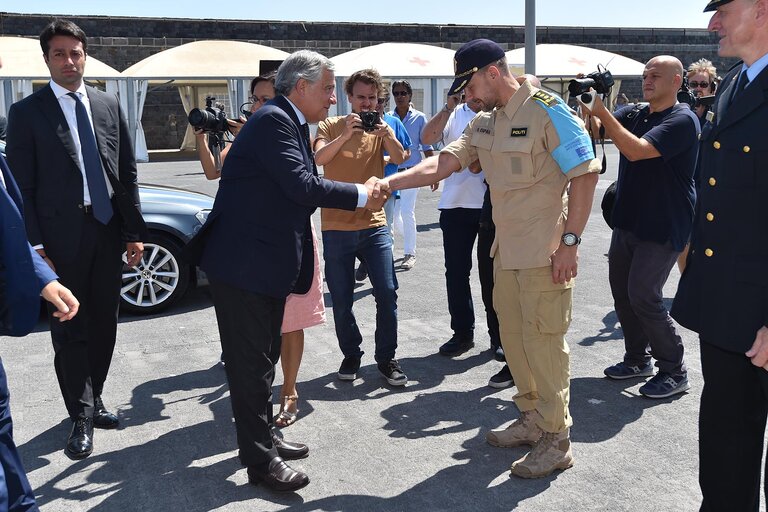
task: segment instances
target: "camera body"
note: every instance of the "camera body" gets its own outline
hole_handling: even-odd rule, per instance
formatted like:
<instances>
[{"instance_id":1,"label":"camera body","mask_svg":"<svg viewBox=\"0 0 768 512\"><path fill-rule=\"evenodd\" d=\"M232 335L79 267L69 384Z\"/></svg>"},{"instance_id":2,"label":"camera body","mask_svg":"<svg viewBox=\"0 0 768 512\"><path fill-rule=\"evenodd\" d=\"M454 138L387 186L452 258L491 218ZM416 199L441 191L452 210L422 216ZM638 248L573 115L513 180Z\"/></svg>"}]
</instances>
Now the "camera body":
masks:
<instances>
[{"instance_id":1,"label":"camera body","mask_svg":"<svg viewBox=\"0 0 768 512\"><path fill-rule=\"evenodd\" d=\"M212 105L216 98L209 96L206 99L206 109L193 108L188 115L188 122L197 130L202 130L206 132L217 133L221 133L229 131L229 125L225 113L219 108Z\"/></svg>"},{"instance_id":2,"label":"camera body","mask_svg":"<svg viewBox=\"0 0 768 512\"><path fill-rule=\"evenodd\" d=\"M371 132L375 130L377 125L380 123L380 117L378 111L372 110L374 111L369 111L359 112L358 115L360 116L362 123L362 127L365 132Z\"/></svg>"},{"instance_id":3,"label":"camera body","mask_svg":"<svg viewBox=\"0 0 768 512\"><path fill-rule=\"evenodd\" d=\"M594 89L597 94L608 94L611 88L614 84L614 80L611 73L607 69L599 70L593 72L580 79L574 79L569 82L568 90L572 96L578 96L587 92L590 88Z\"/></svg>"},{"instance_id":4,"label":"camera body","mask_svg":"<svg viewBox=\"0 0 768 512\"><path fill-rule=\"evenodd\" d=\"M694 93L690 90L687 77L683 76L682 81L680 88L677 93L677 102L682 103L688 104L690 108L694 109L697 105L697 98Z\"/></svg>"}]
</instances>

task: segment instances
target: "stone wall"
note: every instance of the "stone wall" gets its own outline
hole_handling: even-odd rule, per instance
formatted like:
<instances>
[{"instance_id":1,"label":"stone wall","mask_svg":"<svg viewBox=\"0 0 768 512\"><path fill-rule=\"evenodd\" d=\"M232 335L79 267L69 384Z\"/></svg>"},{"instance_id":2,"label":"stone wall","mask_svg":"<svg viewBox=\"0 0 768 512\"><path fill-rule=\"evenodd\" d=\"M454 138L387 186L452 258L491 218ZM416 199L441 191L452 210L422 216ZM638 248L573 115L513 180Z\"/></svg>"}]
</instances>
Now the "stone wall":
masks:
<instances>
[{"instance_id":1,"label":"stone wall","mask_svg":"<svg viewBox=\"0 0 768 512\"><path fill-rule=\"evenodd\" d=\"M364 46L393 41L432 44L453 49L474 38L483 37L498 41L506 50L524 46L524 27L514 26L419 25L415 24L370 24L361 31L359 23L227 20L169 19L92 16L70 16L89 36L89 54L120 71L159 51L193 41L207 39L224 39L248 41L291 52L298 49L309 48L331 56ZM703 29L689 29L538 27L537 42L583 45L617 53L643 62L656 55L665 54L676 55L685 65L705 56L713 61L722 75L735 61L718 58L716 37ZM146 100L143 121L149 149L178 148L183 135L185 113L174 87L164 86L151 89ZM31 15L0 12L0 35L17 35L36 37L53 15ZM639 80L632 83L624 83L621 90L631 98L641 96Z\"/></svg>"}]
</instances>

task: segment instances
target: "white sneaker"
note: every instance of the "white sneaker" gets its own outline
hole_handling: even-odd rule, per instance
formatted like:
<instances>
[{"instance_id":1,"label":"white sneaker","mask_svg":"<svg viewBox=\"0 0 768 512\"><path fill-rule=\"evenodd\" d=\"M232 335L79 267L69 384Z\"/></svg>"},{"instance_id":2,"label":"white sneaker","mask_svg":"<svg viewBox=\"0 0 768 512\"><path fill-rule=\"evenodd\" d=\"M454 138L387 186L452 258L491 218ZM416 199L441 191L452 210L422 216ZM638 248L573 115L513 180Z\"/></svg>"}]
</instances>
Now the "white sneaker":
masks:
<instances>
[{"instance_id":1,"label":"white sneaker","mask_svg":"<svg viewBox=\"0 0 768 512\"><path fill-rule=\"evenodd\" d=\"M401 264L401 268L405 270L409 270L413 268L415 264L416 260L416 256L411 254L405 254L403 260Z\"/></svg>"}]
</instances>

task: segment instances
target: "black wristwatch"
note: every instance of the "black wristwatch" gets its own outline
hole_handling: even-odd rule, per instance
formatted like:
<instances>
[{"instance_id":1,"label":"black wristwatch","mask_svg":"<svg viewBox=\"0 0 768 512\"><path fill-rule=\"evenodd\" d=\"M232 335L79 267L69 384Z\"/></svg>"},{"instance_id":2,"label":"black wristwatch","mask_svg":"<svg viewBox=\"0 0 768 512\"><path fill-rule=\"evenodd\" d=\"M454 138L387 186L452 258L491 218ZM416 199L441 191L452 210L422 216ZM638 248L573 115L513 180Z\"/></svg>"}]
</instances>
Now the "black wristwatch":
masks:
<instances>
[{"instance_id":1,"label":"black wristwatch","mask_svg":"<svg viewBox=\"0 0 768 512\"><path fill-rule=\"evenodd\" d=\"M575 246L581 244L581 238L575 234L570 232L567 232L562 235L561 239L562 243L566 246Z\"/></svg>"}]
</instances>

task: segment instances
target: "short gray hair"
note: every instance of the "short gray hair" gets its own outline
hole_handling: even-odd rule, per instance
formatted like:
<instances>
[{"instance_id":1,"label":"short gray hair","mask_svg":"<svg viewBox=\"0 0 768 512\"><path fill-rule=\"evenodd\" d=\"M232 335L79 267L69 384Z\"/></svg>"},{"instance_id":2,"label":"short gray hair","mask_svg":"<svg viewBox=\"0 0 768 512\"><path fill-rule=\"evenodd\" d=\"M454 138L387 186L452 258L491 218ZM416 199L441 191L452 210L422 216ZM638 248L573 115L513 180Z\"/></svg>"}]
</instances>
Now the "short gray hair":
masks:
<instances>
[{"instance_id":1,"label":"short gray hair","mask_svg":"<svg viewBox=\"0 0 768 512\"><path fill-rule=\"evenodd\" d=\"M321 79L324 70L333 71L334 67L333 62L326 57L316 52L308 50L299 50L286 58L278 68L275 80L275 89L277 94L284 95L289 95L296 85L299 79L304 79L311 83L314 83Z\"/></svg>"}]
</instances>

